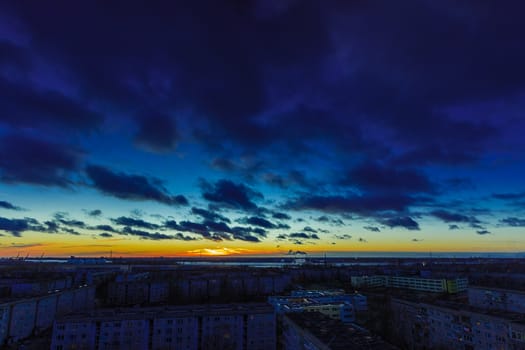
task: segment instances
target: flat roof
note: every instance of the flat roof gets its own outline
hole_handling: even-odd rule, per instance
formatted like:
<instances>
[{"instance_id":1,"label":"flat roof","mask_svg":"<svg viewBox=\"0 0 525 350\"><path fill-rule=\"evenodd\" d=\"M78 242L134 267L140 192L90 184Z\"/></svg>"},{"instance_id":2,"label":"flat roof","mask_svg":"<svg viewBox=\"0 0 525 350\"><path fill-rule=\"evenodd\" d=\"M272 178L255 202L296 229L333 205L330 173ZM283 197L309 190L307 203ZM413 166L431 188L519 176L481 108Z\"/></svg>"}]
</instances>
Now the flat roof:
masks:
<instances>
[{"instance_id":1,"label":"flat roof","mask_svg":"<svg viewBox=\"0 0 525 350\"><path fill-rule=\"evenodd\" d=\"M371 334L364 329L353 324L347 325L338 320L332 319L327 316L317 312L310 313L297 313L287 314L284 316L300 328L306 331L316 338L326 346L334 350L345 350L349 349L364 350L394 350L398 348L384 341L380 338Z\"/></svg>"},{"instance_id":2,"label":"flat roof","mask_svg":"<svg viewBox=\"0 0 525 350\"><path fill-rule=\"evenodd\" d=\"M201 316L239 315L248 314L274 314L273 307L265 303L239 303L237 304L221 304L199 305L171 306L134 308L121 308L99 309L91 312L65 316L55 320L58 322L75 322L98 321L134 320L151 319L174 318L182 317Z\"/></svg>"},{"instance_id":3,"label":"flat roof","mask_svg":"<svg viewBox=\"0 0 525 350\"><path fill-rule=\"evenodd\" d=\"M521 294L525 296L525 291L513 289L508 289L493 287L487 287L475 285L469 285L469 289L489 290L499 291L509 293L517 294Z\"/></svg>"},{"instance_id":4,"label":"flat roof","mask_svg":"<svg viewBox=\"0 0 525 350\"><path fill-rule=\"evenodd\" d=\"M494 317L517 323L525 322L525 314L507 311L491 309L486 309L478 307L463 303L448 301L439 300L431 301L416 301L408 300L401 298L394 298L397 300L407 303L415 304L424 306L425 305L433 306L447 309L455 311L464 311L472 313Z\"/></svg>"}]
</instances>

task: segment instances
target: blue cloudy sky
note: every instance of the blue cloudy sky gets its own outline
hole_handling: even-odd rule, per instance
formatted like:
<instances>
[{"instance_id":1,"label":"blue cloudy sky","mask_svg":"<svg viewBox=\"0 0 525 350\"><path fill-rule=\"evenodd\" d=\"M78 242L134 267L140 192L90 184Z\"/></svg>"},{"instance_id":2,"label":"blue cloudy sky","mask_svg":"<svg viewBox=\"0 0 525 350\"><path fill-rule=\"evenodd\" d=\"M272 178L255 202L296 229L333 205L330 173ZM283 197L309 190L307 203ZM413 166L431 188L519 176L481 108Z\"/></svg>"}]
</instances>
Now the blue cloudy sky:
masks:
<instances>
[{"instance_id":1,"label":"blue cloudy sky","mask_svg":"<svg viewBox=\"0 0 525 350\"><path fill-rule=\"evenodd\" d=\"M4 1L0 8L0 255L103 255L111 251L119 255L266 254L374 251L523 251L525 219L525 115L525 24L520 0L455 1L405 0L399 1L201 0L106 3L60 1L52 2Z\"/></svg>"}]
</instances>

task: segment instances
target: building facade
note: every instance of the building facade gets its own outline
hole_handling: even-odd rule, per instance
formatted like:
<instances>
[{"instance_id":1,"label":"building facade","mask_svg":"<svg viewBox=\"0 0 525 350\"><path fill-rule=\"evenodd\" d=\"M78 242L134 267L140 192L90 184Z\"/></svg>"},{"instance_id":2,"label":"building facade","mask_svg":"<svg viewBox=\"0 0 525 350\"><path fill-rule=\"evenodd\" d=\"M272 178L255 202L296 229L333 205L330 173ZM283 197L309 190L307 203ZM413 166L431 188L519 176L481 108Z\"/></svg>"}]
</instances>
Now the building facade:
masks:
<instances>
[{"instance_id":1,"label":"building facade","mask_svg":"<svg viewBox=\"0 0 525 350\"><path fill-rule=\"evenodd\" d=\"M54 324L51 350L79 349L137 349L146 350L183 349L231 349L237 350L250 349L259 350L276 348L276 327L274 311L268 304L243 304L205 305L119 309L110 309L102 310L90 315L71 316L57 320Z\"/></svg>"},{"instance_id":2,"label":"building facade","mask_svg":"<svg viewBox=\"0 0 525 350\"><path fill-rule=\"evenodd\" d=\"M522 313L525 314L525 292L523 291L494 288L472 286L468 288L468 296L469 304L480 308Z\"/></svg>"},{"instance_id":3,"label":"building facade","mask_svg":"<svg viewBox=\"0 0 525 350\"><path fill-rule=\"evenodd\" d=\"M95 288L91 286L86 286L80 288L63 291L43 296L2 302L0 300L0 346L13 343L24 339L30 336L52 327L55 317L78 311L89 310L94 307L95 299Z\"/></svg>"},{"instance_id":4,"label":"building facade","mask_svg":"<svg viewBox=\"0 0 525 350\"><path fill-rule=\"evenodd\" d=\"M273 296L268 298L268 303L273 306L277 314L284 314L292 312L320 312L334 319L338 319L346 323L354 322L356 318L355 311L367 311L366 297L359 294L344 294L344 291L292 291L290 296Z\"/></svg>"},{"instance_id":5,"label":"building facade","mask_svg":"<svg viewBox=\"0 0 525 350\"><path fill-rule=\"evenodd\" d=\"M463 304L441 302L437 304L421 303L398 299L392 299L391 304L392 317L390 321L390 329L398 336L398 340L404 348L413 349L487 350L491 349L514 350L525 350L525 332L524 315L520 314L501 312L489 312Z\"/></svg>"},{"instance_id":6,"label":"building facade","mask_svg":"<svg viewBox=\"0 0 525 350\"><path fill-rule=\"evenodd\" d=\"M353 287L386 287L393 288L408 289L426 292L443 293L455 294L457 293L466 291L468 287L468 278L456 278L452 279L444 278L424 278L417 276L394 276L376 275L374 276L351 276L351 282Z\"/></svg>"},{"instance_id":7,"label":"building facade","mask_svg":"<svg viewBox=\"0 0 525 350\"><path fill-rule=\"evenodd\" d=\"M358 350L387 350L396 349L395 347L370 334L368 331L354 324L346 325L339 321L330 318L325 315L318 313L294 313L283 316L283 323L282 346L283 350L347 350L351 349Z\"/></svg>"}]
</instances>

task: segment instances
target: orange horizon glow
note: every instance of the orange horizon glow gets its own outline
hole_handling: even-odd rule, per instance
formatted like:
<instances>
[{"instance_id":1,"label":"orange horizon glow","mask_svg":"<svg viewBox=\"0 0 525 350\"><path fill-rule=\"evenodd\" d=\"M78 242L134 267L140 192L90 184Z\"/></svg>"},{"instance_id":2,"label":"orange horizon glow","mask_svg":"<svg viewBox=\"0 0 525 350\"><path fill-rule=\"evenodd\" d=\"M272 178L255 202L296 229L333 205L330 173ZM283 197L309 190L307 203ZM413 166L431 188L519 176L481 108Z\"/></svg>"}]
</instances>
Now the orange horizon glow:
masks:
<instances>
[{"instance_id":1,"label":"orange horizon glow","mask_svg":"<svg viewBox=\"0 0 525 350\"><path fill-rule=\"evenodd\" d=\"M189 257L268 256L288 256L289 251L301 251L310 256L327 254L331 256L338 254L348 255L354 253L358 254L369 253L393 254L404 253L491 253L513 253L525 251L525 244L516 241L514 236L507 240L493 241L480 239L473 241L460 236L452 236L447 231L438 238L424 238L417 242L411 242L408 236L402 240L397 237L393 237L389 239L375 240L373 234L367 237L368 242L359 242L355 239L338 241L335 246L328 241L320 241L315 245L297 245L287 242L276 242L269 241L258 243L233 241L215 242L200 240L186 242L174 241L142 240L125 236L108 238L98 238L93 236L47 235L43 236L37 232L29 232L22 237L9 238L5 235L0 243L0 257L41 257L68 257L72 256L85 257Z\"/></svg>"}]
</instances>

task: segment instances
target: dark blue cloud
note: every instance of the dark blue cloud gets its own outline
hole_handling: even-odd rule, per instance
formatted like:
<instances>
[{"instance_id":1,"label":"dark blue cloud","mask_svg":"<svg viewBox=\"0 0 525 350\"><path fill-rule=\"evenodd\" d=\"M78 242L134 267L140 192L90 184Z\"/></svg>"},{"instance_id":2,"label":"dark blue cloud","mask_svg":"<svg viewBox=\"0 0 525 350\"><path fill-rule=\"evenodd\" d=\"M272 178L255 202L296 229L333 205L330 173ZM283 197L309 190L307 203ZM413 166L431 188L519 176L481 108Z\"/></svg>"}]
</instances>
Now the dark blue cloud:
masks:
<instances>
[{"instance_id":1,"label":"dark blue cloud","mask_svg":"<svg viewBox=\"0 0 525 350\"><path fill-rule=\"evenodd\" d=\"M268 229L289 229L290 227L289 225L283 224L282 223L276 224L264 218L253 216L252 217L248 217L241 220L241 222L247 224L265 228Z\"/></svg>"},{"instance_id":2,"label":"dark blue cloud","mask_svg":"<svg viewBox=\"0 0 525 350\"><path fill-rule=\"evenodd\" d=\"M376 163L363 163L351 170L342 181L343 184L353 186L369 191L394 192L406 193L415 192L429 192L433 190L433 186L426 176L420 172L412 169L400 169L387 167Z\"/></svg>"},{"instance_id":3,"label":"dark blue cloud","mask_svg":"<svg viewBox=\"0 0 525 350\"><path fill-rule=\"evenodd\" d=\"M16 206L13 204L9 202L5 201L0 201L0 209L5 209L18 211L23 209L19 208L21 207Z\"/></svg>"},{"instance_id":4,"label":"dark blue cloud","mask_svg":"<svg viewBox=\"0 0 525 350\"><path fill-rule=\"evenodd\" d=\"M215 221L222 221L227 223L231 223L230 219L226 217L215 212L200 208L192 207L191 212L193 214L201 217L206 220Z\"/></svg>"},{"instance_id":5,"label":"dark blue cloud","mask_svg":"<svg viewBox=\"0 0 525 350\"><path fill-rule=\"evenodd\" d=\"M4 231L9 233L16 237L21 237L23 232L28 231L32 231L46 233L64 233L79 234L74 229L66 227L60 227L56 221L46 221L42 224L34 218L26 217L21 219L9 218L0 217L0 231Z\"/></svg>"},{"instance_id":6,"label":"dark blue cloud","mask_svg":"<svg viewBox=\"0 0 525 350\"><path fill-rule=\"evenodd\" d=\"M431 215L440 219L447 223L452 222L478 223L479 223L479 220L474 217L468 216L461 214L451 212L444 210L436 210L431 212Z\"/></svg>"},{"instance_id":7,"label":"dark blue cloud","mask_svg":"<svg viewBox=\"0 0 525 350\"><path fill-rule=\"evenodd\" d=\"M44 222L47 228L47 232L52 233L58 233L60 226L56 221L52 221L49 220Z\"/></svg>"},{"instance_id":8,"label":"dark blue cloud","mask_svg":"<svg viewBox=\"0 0 525 350\"><path fill-rule=\"evenodd\" d=\"M234 238L240 240L257 243L261 241L259 237L266 237L266 231L262 229L258 228L242 227L234 227L232 228L233 236Z\"/></svg>"},{"instance_id":9,"label":"dark blue cloud","mask_svg":"<svg viewBox=\"0 0 525 350\"><path fill-rule=\"evenodd\" d=\"M219 145L226 139L246 147L263 146L280 142L296 147L312 140L328 140L342 149L361 150L377 139L411 151L419 146L434 147L446 156L457 149L479 153L496 130L482 120L457 120L447 114L446 107L513 94L523 88L525 78L520 66L525 54L520 44L523 25L519 16L519 1L509 1L502 5L492 1L482 6L474 1L464 5L468 10L452 9L448 1L435 5L412 0L402 4L289 2L278 6L250 2L240 8L236 3L218 4L211 1L195 4L168 3L145 7L137 4L124 7L112 6L114 17L102 16L107 9L95 4L65 5L56 13L42 5L13 4L9 11L23 23L31 35L31 43L64 64L75 75L86 106L91 99L122 110L157 109L164 113L176 109L191 109L201 130L202 140ZM20 50L9 49L11 60L30 64L30 59L21 60ZM81 10L84 18L72 22L69 14ZM99 25L91 31L84 31L95 21ZM375 132L364 132L367 126L373 126ZM360 55L348 55L350 48ZM136 19L141 12L151 14ZM469 17L462 16L461 11L469 12ZM397 25L401 18L405 26Z\"/></svg>"},{"instance_id":10,"label":"dark blue cloud","mask_svg":"<svg viewBox=\"0 0 525 350\"><path fill-rule=\"evenodd\" d=\"M174 239L179 240L194 240L195 238L187 236L179 235L170 235L162 233L156 232L150 232L142 230L133 229L130 227L124 227L120 234L128 235L137 236L143 239L156 240L170 240Z\"/></svg>"},{"instance_id":11,"label":"dark blue cloud","mask_svg":"<svg viewBox=\"0 0 525 350\"><path fill-rule=\"evenodd\" d=\"M522 6L521 1L468 1L458 7L449 0L437 2L410 0L399 2L234 1L225 3L206 0L193 3L169 2L150 4L63 3L57 8L41 3L12 2L0 5L5 22L0 41L0 137L0 179L4 182L75 188L86 175L92 187L105 194L128 200L148 200L170 205L187 205L187 198L171 194L162 182L152 177L128 174L91 164L81 173L83 155L77 145L82 145L92 163L135 160L146 168L167 156L145 154L119 149L133 143L155 153L166 153L178 148L188 158L227 172L231 179L203 185L202 194L211 211L191 210L203 222L176 224L183 232L201 231L201 235L218 240L237 235L248 241L264 236L255 232L277 224L265 219L290 220L289 214L273 212L274 200L295 211L314 211L312 218L326 213L368 222L390 220L394 227L417 227L406 219L410 213L430 211L417 206L439 203L439 196L458 197L451 185L440 186L443 177L459 171L477 181L476 171L504 153L517 160L523 152L523 122L510 101L521 100L525 85ZM234 230L229 219L213 212L212 207L245 211L268 222ZM428 213L446 223L459 223L483 230L473 212L457 215L458 206ZM523 192L510 193L513 182L493 177L491 183L502 182L493 198L515 206L525 198ZM82 227L71 218L40 225L49 232ZM262 189L275 185L264 204L270 210L262 214ZM342 219L334 218L319 222L329 225L343 225ZM105 152L115 136L115 154ZM505 216L520 216L509 211Z\"/></svg>"},{"instance_id":12,"label":"dark blue cloud","mask_svg":"<svg viewBox=\"0 0 525 350\"><path fill-rule=\"evenodd\" d=\"M525 199L525 192L516 192L514 193L496 193L492 194L492 197L497 199L506 200L514 200Z\"/></svg>"},{"instance_id":13,"label":"dark blue cloud","mask_svg":"<svg viewBox=\"0 0 525 350\"><path fill-rule=\"evenodd\" d=\"M202 223L198 223L189 221L182 221L178 223L173 220L169 220L164 223L164 227L167 229L193 233L201 235L203 238L214 241L232 240L231 234L233 231L226 223L220 222L206 221Z\"/></svg>"},{"instance_id":14,"label":"dark blue cloud","mask_svg":"<svg viewBox=\"0 0 525 350\"><path fill-rule=\"evenodd\" d=\"M415 199L409 196L401 195L388 195L375 195L359 196L355 195L345 196L338 195L326 196L305 196L290 200L283 206L290 210L306 210L308 209L321 211L329 213L352 213L368 215L378 212L387 211L403 211L411 205L416 203Z\"/></svg>"},{"instance_id":15,"label":"dark blue cloud","mask_svg":"<svg viewBox=\"0 0 525 350\"><path fill-rule=\"evenodd\" d=\"M430 214L446 223L468 223L470 227L478 229L485 229L480 220L473 216L468 216L444 210L433 210Z\"/></svg>"},{"instance_id":16,"label":"dark blue cloud","mask_svg":"<svg viewBox=\"0 0 525 350\"><path fill-rule=\"evenodd\" d=\"M309 234L302 232L294 232L296 233L291 233L287 236L290 238L299 239L313 239L317 240L320 239L318 235L316 234Z\"/></svg>"},{"instance_id":17,"label":"dark blue cloud","mask_svg":"<svg viewBox=\"0 0 525 350\"><path fill-rule=\"evenodd\" d=\"M154 230L159 228L159 225L151 223L141 219L137 219L129 217L125 217L123 216L117 218L111 219L112 222L117 225L133 227L145 228L146 229Z\"/></svg>"},{"instance_id":18,"label":"dark blue cloud","mask_svg":"<svg viewBox=\"0 0 525 350\"><path fill-rule=\"evenodd\" d=\"M117 230L111 226L106 224L100 224L102 225L97 225L93 227L90 227L90 229L97 230L112 232L117 232Z\"/></svg>"},{"instance_id":19,"label":"dark blue cloud","mask_svg":"<svg viewBox=\"0 0 525 350\"><path fill-rule=\"evenodd\" d=\"M430 145L424 148L419 148L414 150L408 151L395 159L394 163L401 165L416 165L416 166L437 164L450 165L454 166L457 165L467 164L476 162L481 157L475 153L449 149L445 149L441 146L434 145Z\"/></svg>"},{"instance_id":20,"label":"dark blue cloud","mask_svg":"<svg viewBox=\"0 0 525 350\"><path fill-rule=\"evenodd\" d=\"M171 205L187 205L188 201L184 196L180 195L173 196L164 188L161 181L157 179L144 176L127 174L120 172L115 172L107 168L93 165L86 166L86 173L91 181L93 187L106 194L114 196L118 198L132 200L149 200Z\"/></svg>"},{"instance_id":21,"label":"dark blue cloud","mask_svg":"<svg viewBox=\"0 0 525 350\"><path fill-rule=\"evenodd\" d=\"M376 232L380 232L380 228L379 228L375 226L364 226L363 228L369 231Z\"/></svg>"},{"instance_id":22,"label":"dark blue cloud","mask_svg":"<svg viewBox=\"0 0 525 350\"><path fill-rule=\"evenodd\" d=\"M207 227L208 230L212 232L226 233L230 233L233 231L232 230L226 223L222 222L217 222L210 220L206 220L202 223Z\"/></svg>"},{"instance_id":23,"label":"dark blue cloud","mask_svg":"<svg viewBox=\"0 0 525 350\"><path fill-rule=\"evenodd\" d=\"M236 209L239 209L247 211L252 211L258 208L254 201L254 200L263 198L262 194L250 188L243 184L238 184L228 180L220 180L214 184L210 184L205 182L202 183L203 193L202 195L205 200Z\"/></svg>"},{"instance_id":24,"label":"dark blue cloud","mask_svg":"<svg viewBox=\"0 0 525 350\"><path fill-rule=\"evenodd\" d=\"M291 250L290 249L287 253L287 255L293 255L291 256L302 255L307 255L307 253L303 251L295 250L297 251Z\"/></svg>"},{"instance_id":25,"label":"dark blue cloud","mask_svg":"<svg viewBox=\"0 0 525 350\"><path fill-rule=\"evenodd\" d=\"M22 233L23 232L29 230L31 226L29 221L25 219L10 219L2 217L0 217L0 230L7 232L11 234L16 237L20 237Z\"/></svg>"},{"instance_id":26,"label":"dark blue cloud","mask_svg":"<svg viewBox=\"0 0 525 350\"><path fill-rule=\"evenodd\" d=\"M81 152L70 147L20 134L10 134L0 137L0 179L5 182L12 183L24 183L48 186L59 186L66 187L72 184L71 176L78 168L81 156Z\"/></svg>"},{"instance_id":27,"label":"dark blue cloud","mask_svg":"<svg viewBox=\"0 0 525 350\"><path fill-rule=\"evenodd\" d=\"M270 172L266 172L261 175L262 179L265 183L284 189L292 187L301 187L305 188L310 189L314 188L315 184L311 181L306 178L305 174L297 170L290 170L286 175L281 175L274 173Z\"/></svg>"},{"instance_id":28,"label":"dark blue cloud","mask_svg":"<svg viewBox=\"0 0 525 350\"><path fill-rule=\"evenodd\" d=\"M280 212L276 212L272 214L272 216L274 219L283 220L289 220L291 219L290 215L289 215L285 213Z\"/></svg>"},{"instance_id":29,"label":"dark blue cloud","mask_svg":"<svg viewBox=\"0 0 525 350\"><path fill-rule=\"evenodd\" d=\"M175 122L172 117L154 112L147 114L139 116L139 129L135 137L135 142L141 147L152 152L163 153L172 151L176 148L179 136L177 130Z\"/></svg>"},{"instance_id":30,"label":"dark blue cloud","mask_svg":"<svg viewBox=\"0 0 525 350\"><path fill-rule=\"evenodd\" d=\"M336 238L340 240L348 240L352 238L352 236L348 234L345 234L341 235L335 235Z\"/></svg>"},{"instance_id":31,"label":"dark blue cloud","mask_svg":"<svg viewBox=\"0 0 525 350\"><path fill-rule=\"evenodd\" d=\"M502 224L507 226L516 227L525 227L525 219L523 219L515 217L506 217L508 218L501 219L498 221Z\"/></svg>"},{"instance_id":32,"label":"dark blue cloud","mask_svg":"<svg viewBox=\"0 0 525 350\"><path fill-rule=\"evenodd\" d=\"M229 159L223 158L214 158L211 163L211 167L218 170L231 172L232 171L238 170L237 166L234 162Z\"/></svg>"},{"instance_id":33,"label":"dark blue cloud","mask_svg":"<svg viewBox=\"0 0 525 350\"><path fill-rule=\"evenodd\" d=\"M99 236L104 238L108 238L113 237L113 235L109 233L105 232L101 233L100 232Z\"/></svg>"},{"instance_id":34,"label":"dark blue cloud","mask_svg":"<svg viewBox=\"0 0 525 350\"><path fill-rule=\"evenodd\" d=\"M95 217L95 218L98 217L102 216L102 211L99 209L96 209L92 210L87 210L85 211L88 216Z\"/></svg>"},{"instance_id":35,"label":"dark blue cloud","mask_svg":"<svg viewBox=\"0 0 525 350\"><path fill-rule=\"evenodd\" d=\"M62 127L68 129L81 130L89 130L98 127L103 121L103 116L99 113L89 108L87 104L82 101L76 100L57 91L37 89L35 85L16 83L0 78L0 90L4 92L0 95L0 124L4 123L12 126L23 127L39 128L48 130L52 127Z\"/></svg>"},{"instance_id":36,"label":"dark blue cloud","mask_svg":"<svg viewBox=\"0 0 525 350\"><path fill-rule=\"evenodd\" d=\"M381 223L391 228L400 227L410 230L420 230L419 224L415 220L410 217L405 216L407 217L395 217L382 220Z\"/></svg>"},{"instance_id":37,"label":"dark blue cloud","mask_svg":"<svg viewBox=\"0 0 525 350\"><path fill-rule=\"evenodd\" d=\"M63 212L59 212L54 214L54 219L55 223L60 224L71 227L81 228L85 228L86 226L85 222L81 221L82 220L72 219L70 218L68 213Z\"/></svg>"}]
</instances>

